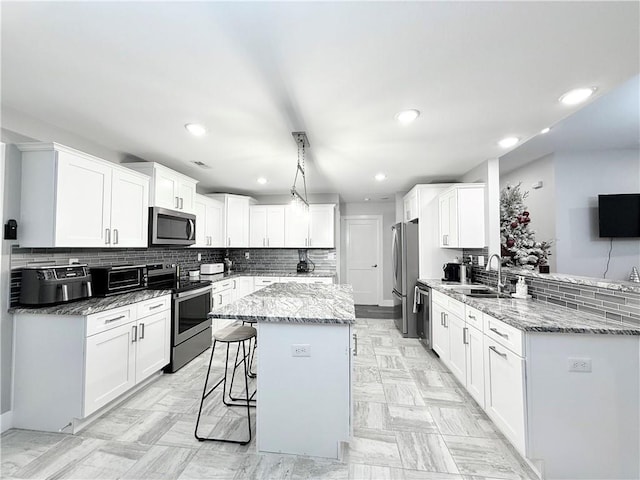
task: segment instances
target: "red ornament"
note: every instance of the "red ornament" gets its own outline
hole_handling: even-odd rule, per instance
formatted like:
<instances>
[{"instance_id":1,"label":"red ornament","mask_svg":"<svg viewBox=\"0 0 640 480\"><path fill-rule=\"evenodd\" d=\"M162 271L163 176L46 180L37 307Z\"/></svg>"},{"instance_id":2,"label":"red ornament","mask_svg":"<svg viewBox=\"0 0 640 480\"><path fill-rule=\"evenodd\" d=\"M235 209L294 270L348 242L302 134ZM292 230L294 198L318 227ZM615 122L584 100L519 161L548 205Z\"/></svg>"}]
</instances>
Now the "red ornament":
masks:
<instances>
[{"instance_id":1,"label":"red ornament","mask_svg":"<svg viewBox=\"0 0 640 480\"><path fill-rule=\"evenodd\" d=\"M525 223L525 224L530 222L532 220L528 217L524 217L523 219L523 223Z\"/></svg>"},{"instance_id":2,"label":"red ornament","mask_svg":"<svg viewBox=\"0 0 640 480\"><path fill-rule=\"evenodd\" d=\"M512 247L515 245L515 241L512 239L508 239L506 243L507 247L511 248Z\"/></svg>"},{"instance_id":3,"label":"red ornament","mask_svg":"<svg viewBox=\"0 0 640 480\"><path fill-rule=\"evenodd\" d=\"M514 229L518 227L518 222L514 222L516 221L512 222L510 226Z\"/></svg>"},{"instance_id":4,"label":"red ornament","mask_svg":"<svg viewBox=\"0 0 640 480\"><path fill-rule=\"evenodd\" d=\"M527 211L524 211L522 214L523 216L527 217L531 214Z\"/></svg>"}]
</instances>

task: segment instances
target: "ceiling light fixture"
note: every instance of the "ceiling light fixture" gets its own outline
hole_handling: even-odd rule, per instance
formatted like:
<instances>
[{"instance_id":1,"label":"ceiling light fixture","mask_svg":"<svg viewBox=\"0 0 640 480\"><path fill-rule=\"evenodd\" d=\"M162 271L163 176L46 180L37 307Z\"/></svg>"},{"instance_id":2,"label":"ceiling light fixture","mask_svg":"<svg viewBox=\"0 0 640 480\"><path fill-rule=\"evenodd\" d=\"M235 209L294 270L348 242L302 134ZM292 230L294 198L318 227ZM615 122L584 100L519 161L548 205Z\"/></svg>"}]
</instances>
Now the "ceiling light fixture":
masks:
<instances>
[{"instance_id":1,"label":"ceiling light fixture","mask_svg":"<svg viewBox=\"0 0 640 480\"><path fill-rule=\"evenodd\" d=\"M379 173L375 175L375 179L380 182L385 180L387 178L385 174L383 173Z\"/></svg>"},{"instance_id":2,"label":"ceiling light fixture","mask_svg":"<svg viewBox=\"0 0 640 480\"><path fill-rule=\"evenodd\" d=\"M400 112L396 114L396 118L401 124L406 125L412 122L418 118L420 114L419 110L414 109L405 110Z\"/></svg>"},{"instance_id":3,"label":"ceiling light fixture","mask_svg":"<svg viewBox=\"0 0 640 480\"><path fill-rule=\"evenodd\" d=\"M585 88L579 88L571 90L562 95L559 99L560 102L566 105L575 105L583 102L589 98L596 90L596 87L589 87Z\"/></svg>"},{"instance_id":4,"label":"ceiling light fixture","mask_svg":"<svg viewBox=\"0 0 640 480\"><path fill-rule=\"evenodd\" d=\"M547 127L543 129L539 132L542 134L545 134L549 132L550 132L551 128L549 127Z\"/></svg>"},{"instance_id":5,"label":"ceiling light fixture","mask_svg":"<svg viewBox=\"0 0 640 480\"><path fill-rule=\"evenodd\" d=\"M261 177L257 179L257 183L258 183L262 185L263 185L267 183L267 179L263 177Z\"/></svg>"},{"instance_id":6,"label":"ceiling light fixture","mask_svg":"<svg viewBox=\"0 0 640 480\"><path fill-rule=\"evenodd\" d=\"M195 136L202 136L206 134L206 129L203 125L199 124L189 123L185 125L185 129L190 133Z\"/></svg>"},{"instance_id":7,"label":"ceiling light fixture","mask_svg":"<svg viewBox=\"0 0 640 480\"><path fill-rule=\"evenodd\" d=\"M370 198L369 197L365 197L364 200L366 202L370 201Z\"/></svg>"},{"instance_id":8,"label":"ceiling light fixture","mask_svg":"<svg viewBox=\"0 0 640 480\"><path fill-rule=\"evenodd\" d=\"M498 144L503 148L509 148L515 145L519 142L519 138L517 137L506 137L499 141Z\"/></svg>"},{"instance_id":9,"label":"ceiling light fixture","mask_svg":"<svg viewBox=\"0 0 640 480\"><path fill-rule=\"evenodd\" d=\"M295 210L303 209L305 212L309 206L307 195L305 169L305 148L309 148L309 142L305 132L291 132L297 144L298 155L296 171L292 188L291 189L291 198L292 196L291 204ZM301 174L304 190L304 197L299 193L296 187L296 184L299 174Z\"/></svg>"}]
</instances>

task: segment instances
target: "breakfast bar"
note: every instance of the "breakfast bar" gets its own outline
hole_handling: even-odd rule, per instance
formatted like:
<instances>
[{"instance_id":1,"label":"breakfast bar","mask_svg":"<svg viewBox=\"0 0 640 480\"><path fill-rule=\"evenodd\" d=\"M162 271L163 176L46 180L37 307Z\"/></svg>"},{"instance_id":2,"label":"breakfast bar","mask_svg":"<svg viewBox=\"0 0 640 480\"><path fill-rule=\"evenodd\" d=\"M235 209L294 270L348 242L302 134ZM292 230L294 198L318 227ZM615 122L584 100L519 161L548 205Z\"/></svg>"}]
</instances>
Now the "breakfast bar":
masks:
<instances>
[{"instance_id":1,"label":"breakfast bar","mask_svg":"<svg viewBox=\"0 0 640 480\"><path fill-rule=\"evenodd\" d=\"M349 440L351 433L351 405L352 353L352 326L356 322L352 287L347 285L276 283L245 297L241 300L212 311L208 316L213 319L231 319L257 323L259 349L257 371L257 451L339 458L340 442Z\"/></svg>"}]
</instances>

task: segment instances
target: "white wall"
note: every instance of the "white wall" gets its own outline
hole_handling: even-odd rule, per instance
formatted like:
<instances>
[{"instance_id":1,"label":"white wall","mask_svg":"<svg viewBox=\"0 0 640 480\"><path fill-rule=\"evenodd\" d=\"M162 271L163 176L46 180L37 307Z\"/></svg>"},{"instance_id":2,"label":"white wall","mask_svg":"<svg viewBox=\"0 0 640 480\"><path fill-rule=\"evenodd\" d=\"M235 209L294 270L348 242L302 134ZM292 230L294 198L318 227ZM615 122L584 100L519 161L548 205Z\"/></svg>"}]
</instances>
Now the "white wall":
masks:
<instances>
[{"instance_id":1,"label":"white wall","mask_svg":"<svg viewBox=\"0 0 640 480\"><path fill-rule=\"evenodd\" d=\"M529 191L528 196L525 202L531 218L530 228L535 231L535 237L537 241L554 241L549 259L549 264L551 272L557 272L556 259L557 255L555 242L556 238L556 205L555 182L554 159L553 155L547 155L500 176L500 188L504 189L508 185L516 185L521 182L521 191ZM544 182L542 188L533 189L531 185L540 181Z\"/></svg>"},{"instance_id":2,"label":"white wall","mask_svg":"<svg viewBox=\"0 0 640 480\"><path fill-rule=\"evenodd\" d=\"M383 261L382 265L383 291L383 300L393 301L392 291L393 287L391 260L391 228L396 222L396 210L394 200L387 202L371 202L345 203L342 213L343 216L356 215L382 215L383 219L383 223L382 227L383 231L382 246ZM339 266L341 273L341 278L346 279L344 261ZM345 239L341 238L339 243L344 244Z\"/></svg>"},{"instance_id":3,"label":"white wall","mask_svg":"<svg viewBox=\"0 0 640 480\"><path fill-rule=\"evenodd\" d=\"M0 413L4 414L11 410L12 391L11 386L12 358L13 316L7 312L9 307L10 271L10 259L11 245L18 242L5 239L3 234L0 264L0 363L1 367L0 374ZM0 204L0 211L2 211L2 226L11 218L19 221L21 157L19 151L12 145L7 144L3 149L4 154L0 166L0 184L3 188ZM21 227L18 223L18 235Z\"/></svg>"},{"instance_id":4,"label":"white wall","mask_svg":"<svg viewBox=\"0 0 640 480\"><path fill-rule=\"evenodd\" d=\"M640 192L640 149L570 153L555 153L557 265L558 272L569 274L602 278L606 267L610 242L609 238L599 238L598 225L597 194L636 193ZM640 266L640 239L619 239L613 239L613 248L608 272L605 278L619 280L628 280L632 266Z\"/></svg>"}]
</instances>

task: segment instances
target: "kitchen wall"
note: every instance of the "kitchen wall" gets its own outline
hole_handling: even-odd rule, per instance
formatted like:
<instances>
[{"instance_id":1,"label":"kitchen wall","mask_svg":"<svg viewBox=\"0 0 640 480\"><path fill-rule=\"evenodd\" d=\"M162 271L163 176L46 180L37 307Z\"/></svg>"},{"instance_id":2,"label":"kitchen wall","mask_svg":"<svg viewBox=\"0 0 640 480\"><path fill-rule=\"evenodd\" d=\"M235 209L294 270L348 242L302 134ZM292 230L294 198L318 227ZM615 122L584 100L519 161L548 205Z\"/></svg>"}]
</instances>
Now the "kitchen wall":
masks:
<instances>
[{"instance_id":1,"label":"kitchen wall","mask_svg":"<svg viewBox=\"0 0 640 480\"><path fill-rule=\"evenodd\" d=\"M525 202L530 213L531 227L536 233L535 238L539 241L554 241L549 259L550 271L557 271L556 260L556 230L555 226L556 218L556 202L554 160L553 155L547 155L510 172L500 175L500 188L504 189L508 185L516 185L521 182L521 191L529 191L528 196ZM532 184L542 181L542 188L533 189Z\"/></svg>"},{"instance_id":2,"label":"kitchen wall","mask_svg":"<svg viewBox=\"0 0 640 480\"><path fill-rule=\"evenodd\" d=\"M382 279L383 301L388 302L393 302L392 292L393 286L391 259L391 228L396 222L396 209L395 200L384 202L359 202L345 203L342 216L359 215L382 215L382 253L383 257L382 270ZM346 282L346 273L343 261L340 266L341 274L341 278ZM344 244L345 239L341 235L339 243Z\"/></svg>"},{"instance_id":3,"label":"kitchen wall","mask_svg":"<svg viewBox=\"0 0 640 480\"><path fill-rule=\"evenodd\" d=\"M640 238L615 238L612 245L609 238L599 238L598 223L598 194L627 193L640 193L640 149L610 150L574 152L556 152L501 175L501 186L522 182L522 188L529 191L529 197L526 202L531 212L533 229L537 231L536 240L554 239L554 245L550 259L551 271L571 275L603 278L606 269L609 247L613 246L606 278L616 280L628 280L632 266L640 266ZM531 189L531 183L543 180L543 188L537 190Z\"/></svg>"}]
</instances>

